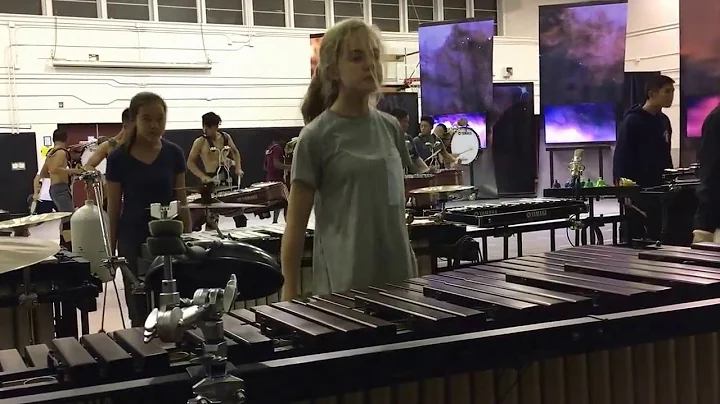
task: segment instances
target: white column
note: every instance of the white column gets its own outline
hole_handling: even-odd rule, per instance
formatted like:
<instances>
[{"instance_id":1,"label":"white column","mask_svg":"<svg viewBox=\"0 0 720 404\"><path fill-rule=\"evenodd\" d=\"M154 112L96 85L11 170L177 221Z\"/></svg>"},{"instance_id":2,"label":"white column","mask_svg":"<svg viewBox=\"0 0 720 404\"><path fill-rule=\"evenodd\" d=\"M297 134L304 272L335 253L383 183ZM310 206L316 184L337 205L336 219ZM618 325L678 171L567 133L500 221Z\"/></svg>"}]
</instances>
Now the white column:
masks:
<instances>
[{"instance_id":1,"label":"white column","mask_svg":"<svg viewBox=\"0 0 720 404\"><path fill-rule=\"evenodd\" d=\"M372 18L371 1L369 0L363 0L364 19L366 23L371 24L372 22Z\"/></svg>"},{"instance_id":2,"label":"white column","mask_svg":"<svg viewBox=\"0 0 720 404\"><path fill-rule=\"evenodd\" d=\"M408 0L400 0L399 2L400 32L409 32L408 13Z\"/></svg>"},{"instance_id":3,"label":"white column","mask_svg":"<svg viewBox=\"0 0 720 404\"><path fill-rule=\"evenodd\" d=\"M148 0L150 1L149 5L150 9L150 21L160 21L159 18L159 13L158 0Z\"/></svg>"},{"instance_id":4,"label":"white column","mask_svg":"<svg viewBox=\"0 0 720 404\"><path fill-rule=\"evenodd\" d=\"M443 21L444 19L444 0L436 0L436 2L434 12L434 20L439 21Z\"/></svg>"},{"instance_id":5,"label":"white column","mask_svg":"<svg viewBox=\"0 0 720 404\"><path fill-rule=\"evenodd\" d=\"M41 3L42 11L43 15L48 16L52 16L53 14L53 7L52 0L43 0Z\"/></svg>"},{"instance_id":6,"label":"white column","mask_svg":"<svg viewBox=\"0 0 720 404\"><path fill-rule=\"evenodd\" d=\"M474 0L466 0L467 4L467 10L466 8L467 17L470 18L474 17Z\"/></svg>"},{"instance_id":7,"label":"white column","mask_svg":"<svg viewBox=\"0 0 720 404\"><path fill-rule=\"evenodd\" d=\"M292 0L284 0L285 16L285 26L287 27L294 28L295 25L294 20L294 5Z\"/></svg>"},{"instance_id":8,"label":"white column","mask_svg":"<svg viewBox=\"0 0 720 404\"><path fill-rule=\"evenodd\" d=\"M333 26L334 24L334 5L333 0L325 0L325 11L326 27L329 28Z\"/></svg>"},{"instance_id":9,"label":"white column","mask_svg":"<svg viewBox=\"0 0 720 404\"><path fill-rule=\"evenodd\" d=\"M207 22L206 5L206 1L204 0L197 0L196 4L197 16L197 21L202 24L206 24Z\"/></svg>"},{"instance_id":10,"label":"white column","mask_svg":"<svg viewBox=\"0 0 720 404\"><path fill-rule=\"evenodd\" d=\"M245 25L249 26L254 25L253 6L252 1L254 0L244 0L243 7L244 5L243 13L245 21Z\"/></svg>"}]
</instances>

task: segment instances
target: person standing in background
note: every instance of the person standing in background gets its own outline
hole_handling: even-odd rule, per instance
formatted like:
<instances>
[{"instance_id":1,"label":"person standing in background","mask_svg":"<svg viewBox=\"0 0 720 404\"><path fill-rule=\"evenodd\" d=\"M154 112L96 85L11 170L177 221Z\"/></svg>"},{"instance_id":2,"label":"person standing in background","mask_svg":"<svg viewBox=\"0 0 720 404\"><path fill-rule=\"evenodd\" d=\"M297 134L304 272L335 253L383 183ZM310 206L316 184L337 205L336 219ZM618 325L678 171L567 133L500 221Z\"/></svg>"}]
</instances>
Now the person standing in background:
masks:
<instances>
[{"instance_id":1,"label":"person standing in background","mask_svg":"<svg viewBox=\"0 0 720 404\"><path fill-rule=\"evenodd\" d=\"M40 214L51 213L56 210L50 194L50 188L51 182L49 178L41 178L40 173L39 173L34 177L33 187L34 191L32 199L35 203L35 207L31 214Z\"/></svg>"},{"instance_id":2,"label":"person standing in background","mask_svg":"<svg viewBox=\"0 0 720 404\"><path fill-rule=\"evenodd\" d=\"M413 139L413 143L417 151L420 158L429 166L436 169L440 167L433 167L432 161L440 162L440 157L450 167L456 165L457 161L446 149L441 139L432 133L434 122L434 118L430 116L422 116L420 124L420 135Z\"/></svg>"},{"instance_id":3,"label":"person standing in background","mask_svg":"<svg viewBox=\"0 0 720 404\"><path fill-rule=\"evenodd\" d=\"M106 177L108 206L108 230L111 249L127 260L129 270L136 276L144 275L140 269L139 260L142 255L142 247L150 235L148 223L153 220L149 207L156 202L166 207L171 201L178 201L180 208L178 214L184 225L184 232L189 233L192 229L185 188L185 156L179 146L163 139L167 116L167 107L165 102L158 94L143 92L133 97L130 103L130 115L133 125L127 136L125 143L108 157ZM128 277L123 277L129 316L133 327L142 327L146 320L145 296L132 294L134 285Z\"/></svg>"},{"instance_id":4,"label":"person standing in background","mask_svg":"<svg viewBox=\"0 0 720 404\"><path fill-rule=\"evenodd\" d=\"M675 87L673 78L662 75L658 75L649 79L646 88L646 100L644 104L631 107L626 113L618 128L618 136L613 158L613 181L617 184L621 178L630 179L643 188L663 185L663 171L673 167L670 149L672 130L669 118L661 111L673 105ZM660 240L662 236L662 207L656 198L637 197L632 200L626 199L627 225L621 227L622 238L627 241L634 239L648 238L652 240Z\"/></svg>"},{"instance_id":5,"label":"person standing in background","mask_svg":"<svg viewBox=\"0 0 720 404\"><path fill-rule=\"evenodd\" d=\"M106 140L106 141L99 143L97 149L90 158L85 166L85 170L92 171L97 169L95 168L103 162L107 158L109 154L123 144L125 140L125 135L128 130L128 126L130 125L130 112L128 107L121 113L122 127L119 133L115 136Z\"/></svg>"},{"instance_id":6,"label":"person standing in background","mask_svg":"<svg viewBox=\"0 0 720 404\"><path fill-rule=\"evenodd\" d=\"M265 152L263 167L266 173L265 182L284 182L284 173L290 167L283 162L284 156L283 145L280 141L274 140L268 147ZM281 209L276 209L273 213L273 224L277 223ZM285 208L285 217L287 214L287 208Z\"/></svg>"},{"instance_id":7,"label":"person standing in background","mask_svg":"<svg viewBox=\"0 0 720 404\"><path fill-rule=\"evenodd\" d=\"M403 109L397 108L391 111L391 115L397 119L401 129L404 134L404 140L413 164L415 165L414 172L421 173L426 173L429 169L427 165L419 155L418 151L413 141L413 137L408 133L409 129L409 113Z\"/></svg>"},{"instance_id":8,"label":"person standing in background","mask_svg":"<svg viewBox=\"0 0 720 404\"><path fill-rule=\"evenodd\" d=\"M381 42L379 34L360 19L347 19L335 25L326 32L321 45L319 63L304 98L301 109L306 125L299 136L292 163L292 179L286 227L282 240L281 254L282 270L285 280L282 293L282 300L291 300L298 296L300 266L308 221L314 205L315 221L313 260L313 292L321 295L407 279L417 275L417 264L410 244L405 216L404 167L413 167L405 142L405 137L397 119L370 106L370 96L377 92L382 81Z\"/></svg>"},{"instance_id":9,"label":"person standing in background","mask_svg":"<svg viewBox=\"0 0 720 404\"><path fill-rule=\"evenodd\" d=\"M53 148L48 153L43 168L41 169L40 178L50 178L50 184L49 192L55 207L60 212L73 212L75 208L73 198L71 192L71 186L72 176L80 174L85 171L81 168L71 168L70 153L67 148L68 134L64 130L56 129L53 134ZM71 250L70 223L70 217L62 218L61 229L61 244Z\"/></svg>"},{"instance_id":10,"label":"person standing in background","mask_svg":"<svg viewBox=\"0 0 720 404\"><path fill-rule=\"evenodd\" d=\"M720 105L707 116L703 123L701 145L699 152L699 161L698 176L701 183L697 189L698 206L695 218L695 229L693 233L693 242L720 242L720 132Z\"/></svg>"},{"instance_id":11,"label":"person standing in background","mask_svg":"<svg viewBox=\"0 0 720 404\"><path fill-rule=\"evenodd\" d=\"M203 134L194 141L187 160L187 168L205 184L213 182L217 185L225 185L229 180L233 181L232 172L238 177L236 181L239 186L244 174L242 167L240 153L230 135L218 129L222 121L220 117L212 111L202 116ZM248 218L243 214L232 217L237 227L246 227ZM206 228L214 228L213 220L206 220ZM198 167L198 159L203 163L204 171ZM196 230L199 230L198 226L202 226L202 223L196 223Z\"/></svg>"}]
</instances>

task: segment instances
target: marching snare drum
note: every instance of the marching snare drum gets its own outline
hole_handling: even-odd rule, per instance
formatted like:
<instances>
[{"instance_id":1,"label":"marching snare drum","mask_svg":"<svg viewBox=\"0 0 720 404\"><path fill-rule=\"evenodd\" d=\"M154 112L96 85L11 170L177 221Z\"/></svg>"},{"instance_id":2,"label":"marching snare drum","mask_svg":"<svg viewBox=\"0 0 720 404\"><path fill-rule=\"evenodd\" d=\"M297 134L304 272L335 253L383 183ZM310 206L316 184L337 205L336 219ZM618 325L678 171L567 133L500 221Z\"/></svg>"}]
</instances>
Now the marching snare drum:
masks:
<instances>
[{"instance_id":1,"label":"marching snare drum","mask_svg":"<svg viewBox=\"0 0 720 404\"><path fill-rule=\"evenodd\" d=\"M405 193L406 199L410 197L409 193L411 190L433 186L435 185L435 175L431 174L412 174L410 175L405 175L404 184L405 182ZM433 195L428 194L426 195L414 195L412 198L413 206L417 207L432 206L434 203L434 199Z\"/></svg>"},{"instance_id":2,"label":"marching snare drum","mask_svg":"<svg viewBox=\"0 0 720 404\"><path fill-rule=\"evenodd\" d=\"M458 162L463 165L468 165L477 159L481 146L480 136L471 127L458 127L454 132L450 144L451 149L458 157Z\"/></svg>"},{"instance_id":3,"label":"marching snare drum","mask_svg":"<svg viewBox=\"0 0 720 404\"><path fill-rule=\"evenodd\" d=\"M428 187L433 186L434 184L435 175L431 174L412 174L408 175L405 175L404 180L406 196L409 196L409 191L416 189Z\"/></svg>"},{"instance_id":4,"label":"marching snare drum","mask_svg":"<svg viewBox=\"0 0 720 404\"><path fill-rule=\"evenodd\" d=\"M441 169L436 172L435 177L435 184L433 184L437 186L452 185L462 185L463 179L462 171L457 169Z\"/></svg>"}]
</instances>

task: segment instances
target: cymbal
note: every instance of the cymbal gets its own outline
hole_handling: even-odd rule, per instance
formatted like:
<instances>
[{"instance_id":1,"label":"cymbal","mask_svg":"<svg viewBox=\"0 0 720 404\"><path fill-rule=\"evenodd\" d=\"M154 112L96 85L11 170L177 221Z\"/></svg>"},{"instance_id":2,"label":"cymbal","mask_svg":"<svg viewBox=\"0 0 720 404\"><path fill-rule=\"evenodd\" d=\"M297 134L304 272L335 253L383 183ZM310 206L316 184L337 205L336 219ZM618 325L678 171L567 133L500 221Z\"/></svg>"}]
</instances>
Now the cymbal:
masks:
<instances>
[{"instance_id":1,"label":"cymbal","mask_svg":"<svg viewBox=\"0 0 720 404\"><path fill-rule=\"evenodd\" d=\"M228 209L251 208L262 208L266 206L262 205L251 204L239 203L225 203L219 202L217 203L206 204L198 203L190 203L185 206L189 209L213 209L211 210L220 209Z\"/></svg>"},{"instance_id":2,"label":"cymbal","mask_svg":"<svg viewBox=\"0 0 720 404\"><path fill-rule=\"evenodd\" d=\"M12 229L24 227L30 227L38 225L42 223L59 220L72 215L72 212L55 212L45 214L33 215L7 220L0 222L0 230Z\"/></svg>"},{"instance_id":3,"label":"cymbal","mask_svg":"<svg viewBox=\"0 0 720 404\"><path fill-rule=\"evenodd\" d=\"M47 240L28 238L4 237L0 237L0 274L6 273L32 265L47 259L60 251L59 243Z\"/></svg>"},{"instance_id":4,"label":"cymbal","mask_svg":"<svg viewBox=\"0 0 720 404\"><path fill-rule=\"evenodd\" d=\"M412 190L408 193L415 195L426 194L447 194L456 193L474 190L476 188L472 186L456 185L444 185L442 186L436 186L426 187Z\"/></svg>"}]
</instances>

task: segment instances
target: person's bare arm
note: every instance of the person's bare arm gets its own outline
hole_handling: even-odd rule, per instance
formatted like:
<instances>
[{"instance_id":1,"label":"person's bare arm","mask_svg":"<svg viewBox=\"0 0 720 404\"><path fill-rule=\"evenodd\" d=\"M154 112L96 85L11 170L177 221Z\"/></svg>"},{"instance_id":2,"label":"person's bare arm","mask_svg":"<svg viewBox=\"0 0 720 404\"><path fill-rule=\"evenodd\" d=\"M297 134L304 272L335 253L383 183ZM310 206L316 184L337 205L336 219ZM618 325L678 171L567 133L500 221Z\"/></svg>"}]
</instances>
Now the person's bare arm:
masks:
<instances>
[{"instance_id":1,"label":"person's bare arm","mask_svg":"<svg viewBox=\"0 0 720 404\"><path fill-rule=\"evenodd\" d=\"M291 166L282 162L280 156L276 154L274 154L273 159L273 165L275 169L280 170L288 170L292 167Z\"/></svg>"},{"instance_id":2,"label":"person's bare arm","mask_svg":"<svg viewBox=\"0 0 720 404\"><path fill-rule=\"evenodd\" d=\"M230 152L232 160L235 162L235 169L240 171L238 173L239 175L242 171L242 165L241 156L239 151L231 137L228 134L228 145L230 148Z\"/></svg>"},{"instance_id":3,"label":"person's bare arm","mask_svg":"<svg viewBox=\"0 0 720 404\"><path fill-rule=\"evenodd\" d=\"M178 213L179 216L184 225L184 232L188 233L192 232L192 225L190 212L187 206L187 196L185 188L186 187L185 172L178 174L176 174L174 183L175 187L175 197L181 207Z\"/></svg>"},{"instance_id":4,"label":"person's bare arm","mask_svg":"<svg viewBox=\"0 0 720 404\"><path fill-rule=\"evenodd\" d=\"M67 168L67 152L63 150L59 150L47 159L47 165L49 174L62 175L74 175L82 173L84 171L82 169L72 168Z\"/></svg>"},{"instance_id":5,"label":"person's bare arm","mask_svg":"<svg viewBox=\"0 0 720 404\"><path fill-rule=\"evenodd\" d=\"M41 179L44 178L49 178L48 161L48 159L46 158L40 171L39 176Z\"/></svg>"},{"instance_id":6,"label":"person's bare arm","mask_svg":"<svg viewBox=\"0 0 720 404\"><path fill-rule=\"evenodd\" d=\"M105 159L106 159L111 149L109 142L107 141L99 145L97 149L92 155L85 166L86 171L95 171L97 166Z\"/></svg>"},{"instance_id":7,"label":"person's bare arm","mask_svg":"<svg viewBox=\"0 0 720 404\"><path fill-rule=\"evenodd\" d=\"M37 199L39 195L40 189L41 191L42 179L39 173L34 177L33 184L33 195L34 199Z\"/></svg>"},{"instance_id":8,"label":"person's bare arm","mask_svg":"<svg viewBox=\"0 0 720 404\"><path fill-rule=\"evenodd\" d=\"M119 219L120 215L122 195L123 192L121 184L117 182L106 181L105 189L105 193L108 202L107 206L108 222L108 235L110 243L111 252L113 255L117 247L117 232Z\"/></svg>"},{"instance_id":9,"label":"person's bare arm","mask_svg":"<svg viewBox=\"0 0 720 404\"><path fill-rule=\"evenodd\" d=\"M297 286L299 283L300 269L308 221L314 201L315 189L300 181L294 181L292 185L289 197L285 231L281 243L281 262L282 272L285 279L282 294L282 299L287 301L296 298L299 293Z\"/></svg>"},{"instance_id":10,"label":"person's bare arm","mask_svg":"<svg viewBox=\"0 0 720 404\"><path fill-rule=\"evenodd\" d=\"M197 161L200 157L200 153L202 146L202 140L203 139L199 138L194 141L188 157L187 163L187 167L193 174L204 182L208 182L212 179L202 171L201 171L197 165Z\"/></svg>"}]
</instances>

